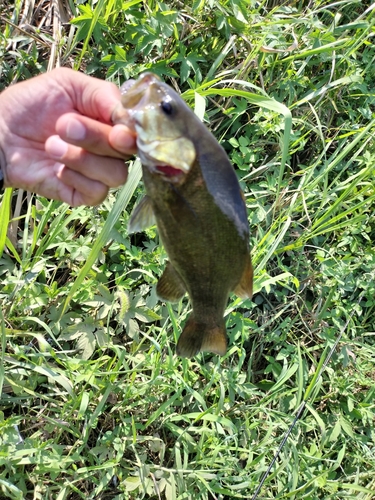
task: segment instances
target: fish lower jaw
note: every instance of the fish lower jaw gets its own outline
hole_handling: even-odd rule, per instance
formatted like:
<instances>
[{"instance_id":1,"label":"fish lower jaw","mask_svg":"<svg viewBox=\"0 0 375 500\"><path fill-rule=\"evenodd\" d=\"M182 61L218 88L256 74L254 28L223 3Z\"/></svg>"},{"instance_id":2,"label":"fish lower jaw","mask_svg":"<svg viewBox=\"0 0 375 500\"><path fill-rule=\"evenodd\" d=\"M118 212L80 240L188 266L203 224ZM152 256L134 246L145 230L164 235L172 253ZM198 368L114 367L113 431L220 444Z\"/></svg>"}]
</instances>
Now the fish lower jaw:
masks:
<instances>
[{"instance_id":1,"label":"fish lower jaw","mask_svg":"<svg viewBox=\"0 0 375 500\"><path fill-rule=\"evenodd\" d=\"M143 165L148 167L152 172L159 173L169 178L174 177L178 178L182 175L188 174L192 167L196 156L194 147L190 141L183 137L169 140L147 140L144 136L144 131L139 131L137 127L138 134L137 141L138 153Z\"/></svg>"}]
</instances>

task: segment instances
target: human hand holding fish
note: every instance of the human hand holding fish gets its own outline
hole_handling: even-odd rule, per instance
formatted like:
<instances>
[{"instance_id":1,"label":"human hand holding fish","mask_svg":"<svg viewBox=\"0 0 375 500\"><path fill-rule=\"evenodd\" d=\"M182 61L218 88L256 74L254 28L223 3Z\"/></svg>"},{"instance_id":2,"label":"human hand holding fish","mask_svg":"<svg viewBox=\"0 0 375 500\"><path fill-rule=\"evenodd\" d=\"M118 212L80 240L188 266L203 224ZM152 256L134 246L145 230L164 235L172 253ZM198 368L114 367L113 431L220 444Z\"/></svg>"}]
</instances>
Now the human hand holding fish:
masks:
<instances>
[{"instance_id":1,"label":"human hand holding fish","mask_svg":"<svg viewBox=\"0 0 375 500\"><path fill-rule=\"evenodd\" d=\"M127 170L123 160L135 153L135 134L123 125L112 126L111 115L120 98L120 90L113 84L67 68L60 68L25 81L12 85L0 94L0 175L0 185L3 176L4 187L16 187L37 193L43 196L64 201L73 206L84 204L89 205L96 205L104 200L110 187L115 187L125 183L127 176Z\"/></svg>"},{"instance_id":2,"label":"human hand holding fish","mask_svg":"<svg viewBox=\"0 0 375 500\"><path fill-rule=\"evenodd\" d=\"M122 88L122 99L112 115L113 122L126 124L137 136L137 147L142 166L146 196L134 211L129 224L129 232L140 231L156 222L161 240L170 259L157 285L157 293L162 300L177 301L187 292L190 298L193 310L178 341L177 354L183 357L192 357L200 351L209 351L223 356L228 348L224 314L229 294L233 290L239 297L252 298L253 271L250 257L248 220L246 207L236 174L224 150L209 131L175 91L151 73L145 73L136 81L128 81Z\"/></svg>"}]
</instances>

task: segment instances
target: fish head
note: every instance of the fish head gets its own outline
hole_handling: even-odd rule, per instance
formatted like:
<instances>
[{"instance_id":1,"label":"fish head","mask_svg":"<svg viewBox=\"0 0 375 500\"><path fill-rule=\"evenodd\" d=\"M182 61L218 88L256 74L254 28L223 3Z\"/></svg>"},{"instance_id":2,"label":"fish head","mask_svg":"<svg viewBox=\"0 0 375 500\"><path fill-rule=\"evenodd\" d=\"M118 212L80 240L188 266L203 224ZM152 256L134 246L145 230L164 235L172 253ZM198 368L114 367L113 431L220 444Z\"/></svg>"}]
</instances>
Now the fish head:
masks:
<instances>
[{"instance_id":1,"label":"fish head","mask_svg":"<svg viewBox=\"0 0 375 500\"><path fill-rule=\"evenodd\" d=\"M136 81L130 80L121 87L121 102L115 110L112 117L113 123L123 123L136 132L138 153L142 162L151 172L159 175L164 179L170 182L180 183L184 180L194 164L196 157L196 150L193 142L189 139L188 126L186 115L187 106L178 94L155 75L151 73L144 73Z\"/></svg>"}]
</instances>

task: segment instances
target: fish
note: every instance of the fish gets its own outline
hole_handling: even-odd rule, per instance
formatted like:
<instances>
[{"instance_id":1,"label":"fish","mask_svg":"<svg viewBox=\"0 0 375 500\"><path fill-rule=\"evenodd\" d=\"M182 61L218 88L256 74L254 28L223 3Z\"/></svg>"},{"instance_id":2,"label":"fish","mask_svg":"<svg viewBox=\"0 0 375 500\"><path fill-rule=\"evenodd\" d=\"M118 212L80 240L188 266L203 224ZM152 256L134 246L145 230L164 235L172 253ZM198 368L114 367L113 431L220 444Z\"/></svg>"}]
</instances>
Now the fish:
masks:
<instances>
[{"instance_id":1,"label":"fish","mask_svg":"<svg viewBox=\"0 0 375 500\"><path fill-rule=\"evenodd\" d=\"M250 255L249 228L245 200L234 169L225 151L213 135L172 87L163 82L153 73L147 72L140 75L137 80L129 80L121 88L121 101L114 111L112 117L113 124L122 123L135 132L138 155L142 164L142 172L146 195L135 209L129 221L129 232L139 232L156 223L160 238L168 257L165 269L157 284L156 291L161 300L173 302L179 301L186 292L190 299L192 311L178 340L176 351L178 356L190 358L202 351L222 355L227 352L227 336L224 315L230 292L242 298L251 298L253 291L253 269Z\"/></svg>"}]
</instances>

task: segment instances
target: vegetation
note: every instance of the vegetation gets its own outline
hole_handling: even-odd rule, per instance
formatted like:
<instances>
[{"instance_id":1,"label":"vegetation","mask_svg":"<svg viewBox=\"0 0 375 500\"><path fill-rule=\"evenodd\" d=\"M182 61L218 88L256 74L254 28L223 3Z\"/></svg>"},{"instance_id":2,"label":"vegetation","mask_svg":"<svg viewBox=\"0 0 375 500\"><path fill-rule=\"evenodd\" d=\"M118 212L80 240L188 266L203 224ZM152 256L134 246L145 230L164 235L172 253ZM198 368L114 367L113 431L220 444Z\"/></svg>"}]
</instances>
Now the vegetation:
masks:
<instances>
[{"instance_id":1,"label":"vegetation","mask_svg":"<svg viewBox=\"0 0 375 500\"><path fill-rule=\"evenodd\" d=\"M375 197L374 4L354 0L266 1L245 0L147 1L136 0L42 1L4 0L0 20L0 89L62 64L119 83L149 69L180 90L228 152L237 171L248 207L256 292L252 301L231 297L227 312L229 350L223 358L200 353L194 360L181 360L174 354L176 341L190 308L187 297L174 306L157 300L154 287L167 259L154 228L129 237L126 227L132 209L143 193L138 162L132 164L129 182L96 208L74 208L25 193L8 190L2 195L0 213L1 337L0 498L19 499L260 499L375 499L374 375L375 253L374 201ZM307 405L259 492L255 491L302 402ZM337 340L337 347L319 377L319 369Z\"/></svg>"}]
</instances>

